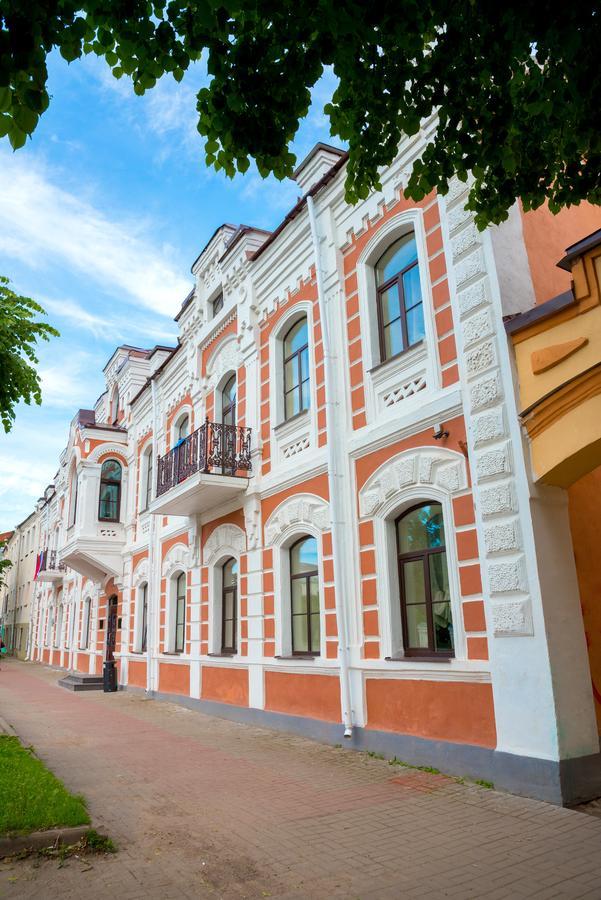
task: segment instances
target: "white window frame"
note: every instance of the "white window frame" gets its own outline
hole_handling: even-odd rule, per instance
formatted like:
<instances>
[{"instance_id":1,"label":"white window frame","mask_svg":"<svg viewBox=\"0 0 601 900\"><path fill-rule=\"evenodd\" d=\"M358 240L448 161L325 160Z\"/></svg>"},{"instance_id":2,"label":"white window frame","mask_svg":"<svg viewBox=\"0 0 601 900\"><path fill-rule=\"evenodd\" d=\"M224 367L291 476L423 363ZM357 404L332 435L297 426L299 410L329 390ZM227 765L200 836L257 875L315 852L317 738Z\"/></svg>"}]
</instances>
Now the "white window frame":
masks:
<instances>
[{"instance_id":1,"label":"white window frame","mask_svg":"<svg viewBox=\"0 0 601 900\"><path fill-rule=\"evenodd\" d=\"M463 660L467 659L465 632L463 626L458 564L452 502L450 495L432 486L426 488L417 486L391 499L373 520L379 607L381 627L381 651L383 657L404 659L404 650L402 634L400 590L398 568L398 554L395 523L406 510L420 503L436 502L441 504L445 531L445 546L454 640L454 659ZM415 662L414 657L406 657L408 663Z\"/></svg>"},{"instance_id":2,"label":"white window frame","mask_svg":"<svg viewBox=\"0 0 601 900\"><path fill-rule=\"evenodd\" d=\"M144 588L146 589L147 619L147 649L148 647L148 619L149 597L149 585L148 581L144 580L136 587L135 604L134 629L134 651L138 653L146 652L142 648L143 622Z\"/></svg>"},{"instance_id":3,"label":"white window frame","mask_svg":"<svg viewBox=\"0 0 601 900\"><path fill-rule=\"evenodd\" d=\"M154 479L153 475L154 461L154 446L151 440L141 453L140 478L140 486L139 513L147 512L154 498ZM149 476L150 478L150 497L147 503L147 489Z\"/></svg>"},{"instance_id":4,"label":"white window frame","mask_svg":"<svg viewBox=\"0 0 601 900\"><path fill-rule=\"evenodd\" d=\"M290 548L303 537L312 537L316 539L318 552L318 579L320 606L320 655L315 659L326 659L326 648L323 564L322 531L303 523L285 531L277 545L273 549L274 579L275 642L276 656L304 660L303 656L293 656L292 647Z\"/></svg>"},{"instance_id":5,"label":"white window frame","mask_svg":"<svg viewBox=\"0 0 601 900\"><path fill-rule=\"evenodd\" d=\"M178 568L169 578L167 588L167 600L166 631L164 644L165 648L164 652L171 654L185 655L186 641L186 627L188 623L187 598L188 593L187 574L186 570L182 568ZM175 648L176 640L176 620L177 598L177 583L178 579L183 573L185 581L184 620L184 634L183 649L177 652Z\"/></svg>"},{"instance_id":6,"label":"white window frame","mask_svg":"<svg viewBox=\"0 0 601 900\"><path fill-rule=\"evenodd\" d=\"M271 441L275 451L272 458L275 465L284 467L295 468L306 453L317 447L317 390L315 376L314 330L313 305L311 301L300 301L292 306L281 318L269 336L269 370L274 386L270 393L270 407ZM285 338L289 331L302 317L307 319L310 384L310 408L287 420L285 417L283 347ZM291 447L306 444L303 449L288 456Z\"/></svg>"},{"instance_id":7,"label":"white window frame","mask_svg":"<svg viewBox=\"0 0 601 900\"><path fill-rule=\"evenodd\" d=\"M79 650L89 650L90 642L91 623L92 603L91 597L87 596L84 600L82 622L82 629L80 637L80 643ZM85 644L84 641L84 636L85 638Z\"/></svg>"},{"instance_id":8,"label":"white window frame","mask_svg":"<svg viewBox=\"0 0 601 900\"><path fill-rule=\"evenodd\" d=\"M369 422L379 421L383 417L395 418L423 404L424 400L441 387L441 377L431 284L429 274L428 254L422 211L416 207L393 216L378 229L367 243L359 257L356 265L361 329L361 338L367 418ZM382 362L380 352L375 265L392 244L410 232L414 232L418 256L418 264L423 305L425 337L422 343L409 348L398 356ZM388 406L391 394L421 379L425 380L425 388Z\"/></svg>"}]
</instances>

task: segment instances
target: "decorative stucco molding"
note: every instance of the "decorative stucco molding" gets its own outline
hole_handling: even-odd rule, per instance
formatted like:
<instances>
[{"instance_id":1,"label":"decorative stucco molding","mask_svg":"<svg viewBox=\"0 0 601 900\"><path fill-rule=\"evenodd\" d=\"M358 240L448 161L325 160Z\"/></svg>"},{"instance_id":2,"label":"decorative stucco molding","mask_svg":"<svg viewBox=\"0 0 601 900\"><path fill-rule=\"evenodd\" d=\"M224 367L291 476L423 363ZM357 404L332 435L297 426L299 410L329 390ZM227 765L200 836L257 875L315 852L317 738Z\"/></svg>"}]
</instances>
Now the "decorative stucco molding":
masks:
<instances>
[{"instance_id":1,"label":"decorative stucco molding","mask_svg":"<svg viewBox=\"0 0 601 900\"><path fill-rule=\"evenodd\" d=\"M426 447L406 451L388 460L373 473L363 486L359 493L360 512L362 516L379 516L395 496L400 496L409 489L422 484L425 488L433 486L447 493L452 494L465 489L467 485L467 476L465 459L462 454L441 448Z\"/></svg>"},{"instance_id":2,"label":"decorative stucco molding","mask_svg":"<svg viewBox=\"0 0 601 900\"><path fill-rule=\"evenodd\" d=\"M456 295L451 292L459 347L464 363L461 375L468 403L466 410L477 514L484 539L482 566L485 585L490 596L492 631L495 636L531 636L533 632L530 590L522 535L519 523L521 514L528 516L527 502L519 493L516 478L515 453L521 454L521 448L514 449L509 420L506 389L495 331L502 333L499 311L495 307L482 234L478 233L465 206L469 185L453 179L443 203L451 248L450 277L456 288Z\"/></svg>"},{"instance_id":3,"label":"decorative stucco molding","mask_svg":"<svg viewBox=\"0 0 601 900\"><path fill-rule=\"evenodd\" d=\"M177 543L170 548L163 561L161 573L163 578L170 578L176 571L186 571L189 567L189 551L187 546L182 543Z\"/></svg>"},{"instance_id":4,"label":"decorative stucco molding","mask_svg":"<svg viewBox=\"0 0 601 900\"><path fill-rule=\"evenodd\" d=\"M244 531L234 524L223 524L214 529L205 543L203 554L203 561L205 565L210 565L220 556L226 553L233 556L238 556L246 551L246 537Z\"/></svg>"},{"instance_id":5,"label":"decorative stucco molding","mask_svg":"<svg viewBox=\"0 0 601 900\"><path fill-rule=\"evenodd\" d=\"M144 557L138 564L133 574L132 581L132 586L135 588L139 587L142 583L148 581L149 566L148 563L148 557Z\"/></svg>"},{"instance_id":6,"label":"decorative stucco molding","mask_svg":"<svg viewBox=\"0 0 601 900\"><path fill-rule=\"evenodd\" d=\"M126 444L107 443L99 445L93 449L87 457L87 461L97 463L102 456L116 454L127 466L127 454L128 450Z\"/></svg>"},{"instance_id":7,"label":"decorative stucco molding","mask_svg":"<svg viewBox=\"0 0 601 900\"><path fill-rule=\"evenodd\" d=\"M209 361L207 367L207 372L206 387L209 391L214 389L226 373L232 371L236 371L240 364L240 355L238 345L237 337L234 336L223 341L219 346Z\"/></svg>"},{"instance_id":8,"label":"decorative stucco molding","mask_svg":"<svg viewBox=\"0 0 601 900\"><path fill-rule=\"evenodd\" d=\"M270 516L265 525L265 539L267 545L276 545L283 539L290 530L299 526L307 526L313 530L322 531L329 529L330 525L330 517L329 504L324 500L316 495L304 494L296 494L283 501Z\"/></svg>"}]
</instances>

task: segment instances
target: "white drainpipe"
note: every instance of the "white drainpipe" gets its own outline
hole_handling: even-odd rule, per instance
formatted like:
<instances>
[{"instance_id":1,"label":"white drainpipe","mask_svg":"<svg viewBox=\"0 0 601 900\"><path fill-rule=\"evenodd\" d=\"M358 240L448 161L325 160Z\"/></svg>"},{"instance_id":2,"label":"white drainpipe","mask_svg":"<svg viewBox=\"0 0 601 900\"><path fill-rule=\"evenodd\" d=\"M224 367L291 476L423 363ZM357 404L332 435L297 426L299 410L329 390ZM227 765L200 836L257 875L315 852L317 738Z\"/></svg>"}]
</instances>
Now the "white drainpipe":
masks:
<instances>
[{"instance_id":1,"label":"white drainpipe","mask_svg":"<svg viewBox=\"0 0 601 900\"><path fill-rule=\"evenodd\" d=\"M313 199L310 195L306 198L315 260L318 301L321 324L324 359L325 399L327 431L327 461L331 522L335 592L335 605L337 620L342 714L344 727L344 737L351 738L353 725L350 680L348 658L348 633L345 600L347 593L345 589L346 580L343 563L344 553L342 529L344 525L343 497L344 475L339 464L338 443L340 427L336 397L336 357L333 353L330 342L330 331L322 276L320 243Z\"/></svg>"},{"instance_id":2,"label":"white drainpipe","mask_svg":"<svg viewBox=\"0 0 601 900\"><path fill-rule=\"evenodd\" d=\"M149 574L147 596L147 693L155 689L152 657L154 644L155 619L158 623L158 607L157 602L160 597L160 580L155 577L155 556L156 516L151 513L150 518L148 565ZM158 411L157 388L154 378L151 383L153 435L152 440L152 464L153 468L152 477L151 503L155 492L158 451Z\"/></svg>"}]
</instances>

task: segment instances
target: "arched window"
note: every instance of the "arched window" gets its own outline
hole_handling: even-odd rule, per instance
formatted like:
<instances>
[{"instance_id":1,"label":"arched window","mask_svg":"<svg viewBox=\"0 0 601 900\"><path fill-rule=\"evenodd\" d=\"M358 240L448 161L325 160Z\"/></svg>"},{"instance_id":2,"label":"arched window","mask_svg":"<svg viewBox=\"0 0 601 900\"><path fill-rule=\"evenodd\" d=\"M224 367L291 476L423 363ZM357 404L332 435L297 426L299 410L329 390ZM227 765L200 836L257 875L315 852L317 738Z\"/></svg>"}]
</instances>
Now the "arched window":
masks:
<instances>
[{"instance_id":1,"label":"arched window","mask_svg":"<svg viewBox=\"0 0 601 900\"><path fill-rule=\"evenodd\" d=\"M60 647L62 643L62 636L63 622L64 608L62 602L59 606L54 641L54 647Z\"/></svg>"},{"instance_id":2,"label":"arched window","mask_svg":"<svg viewBox=\"0 0 601 900\"><path fill-rule=\"evenodd\" d=\"M77 469L75 465L73 465L71 473L70 485L69 508L69 523L68 528L75 524L76 519L78 492L78 480Z\"/></svg>"},{"instance_id":3,"label":"arched window","mask_svg":"<svg viewBox=\"0 0 601 900\"><path fill-rule=\"evenodd\" d=\"M425 332L416 239L414 233L410 232L391 245L376 264L375 268L377 292L377 305L381 362L392 358L423 339Z\"/></svg>"},{"instance_id":4,"label":"arched window","mask_svg":"<svg viewBox=\"0 0 601 900\"><path fill-rule=\"evenodd\" d=\"M111 404L111 424L115 425L118 421L119 409L119 390L117 386L115 386L112 397Z\"/></svg>"},{"instance_id":5,"label":"arched window","mask_svg":"<svg viewBox=\"0 0 601 900\"><path fill-rule=\"evenodd\" d=\"M148 584L144 583L139 590L139 595L141 622L140 629L140 647L142 653L147 651L148 614Z\"/></svg>"},{"instance_id":6,"label":"arched window","mask_svg":"<svg viewBox=\"0 0 601 900\"><path fill-rule=\"evenodd\" d=\"M185 573L181 573L176 580L175 605L174 630L174 652L183 652L185 643L185 615L186 593L186 577Z\"/></svg>"},{"instance_id":7,"label":"arched window","mask_svg":"<svg viewBox=\"0 0 601 900\"><path fill-rule=\"evenodd\" d=\"M177 442L184 440L189 434L189 429L190 425L189 420L189 416L185 414L179 422L177 427L176 434L176 438Z\"/></svg>"},{"instance_id":8,"label":"arched window","mask_svg":"<svg viewBox=\"0 0 601 900\"><path fill-rule=\"evenodd\" d=\"M141 493L141 511L148 509L152 500L153 455L153 451L151 446L143 455L143 460L140 489Z\"/></svg>"},{"instance_id":9,"label":"arched window","mask_svg":"<svg viewBox=\"0 0 601 900\"><path fill-rule=\"evenodd\" d=\"M454 643L446 552L444 524L441 503L428 502L406 511L396 522L402 626L405 655L410 656L436 655L450 657L454 655Z\"/></svg>"},{"instance_id":10,"label":"arched window","mask_svg":"<svg viewBox=\"0 0 601 900\"><path fill-rule=\"evenodd\" d=\"M293 654L320 654L320 611L317 540L310 536L299 539L290 549L292 648Z\"/></svg>"},{"instance_id":11,"label":"arched window","mask_svg":"<svg viewBox=\"0 0 601 900\"><path fill-rule=\"evenodd\" d=\"M90 626L91 618L91 599L87 597L84 603L83 614L82 629L80 645L80 649L88 649L89 643Z\"/></svg>"},{"instance_id":12,"label":"arched window","mask_svg":"<svg viewBox=\"0 0 601 900\"><path fill-rule=\"evenodd\" d=\"M225 425L236 425L236 376L232 375L225 384L222 389L222 423Z\"/></svg>"},{"instance_id":13,"label":"arched window","mask_svg":"<svg viewBox=\"0 0 601 900\"><path fill-rule=\"evenodd\" d=\"M115 460L106 460L102 465L100 486L98 519L102 521L118 522L120 514L122 468L120 463Z\"/></svg>"},{"instance_id":14,"label":"arched window","mask_svg":"<svg viewBox=\"0 0 601 900\"><path fill-rule=\"evenodd\" d=\"M222 565L222 641L221 652L226 653L236 653L237 628L237 591L238 565L235 559L231 558Z\"/></svg>"},{"instance_id":15,"label":"arched window","mask_svg":"<svg viewBox=\"0 0 601 900\"><path fill-rule=\"evenodd\" d=\"M284 371L284 409L285 419L289 419L310 407L310 393L308 331L307 317L303 317L292 326L283 339Z\"/></svg>"}]
</instances>

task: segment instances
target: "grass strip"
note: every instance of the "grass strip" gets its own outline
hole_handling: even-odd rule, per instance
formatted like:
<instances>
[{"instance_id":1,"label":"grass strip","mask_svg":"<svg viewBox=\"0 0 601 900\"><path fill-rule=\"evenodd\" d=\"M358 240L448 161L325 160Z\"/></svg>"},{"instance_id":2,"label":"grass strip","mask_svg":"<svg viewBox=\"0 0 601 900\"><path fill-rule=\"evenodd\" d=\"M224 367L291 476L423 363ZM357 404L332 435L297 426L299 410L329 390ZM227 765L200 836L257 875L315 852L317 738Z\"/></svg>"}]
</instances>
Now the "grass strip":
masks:
<instances>
[{"instance_id":1,"label":"grass strip","mask_svg":"<svg viewBox=\"0 0 601 900\"><path fill-rule=\"evenodd\" d=\"M34 831L52 828L88 824L90 820L83 797L71 794L34 754L32 749L23 747L17 737L0 734L0 835L28 834Z\"/></svg>"}]
</instances>

